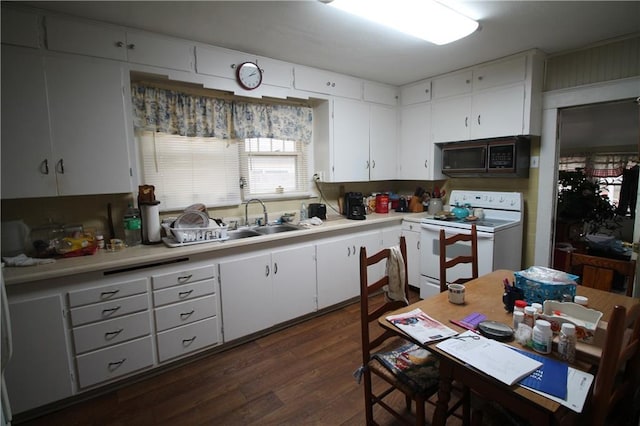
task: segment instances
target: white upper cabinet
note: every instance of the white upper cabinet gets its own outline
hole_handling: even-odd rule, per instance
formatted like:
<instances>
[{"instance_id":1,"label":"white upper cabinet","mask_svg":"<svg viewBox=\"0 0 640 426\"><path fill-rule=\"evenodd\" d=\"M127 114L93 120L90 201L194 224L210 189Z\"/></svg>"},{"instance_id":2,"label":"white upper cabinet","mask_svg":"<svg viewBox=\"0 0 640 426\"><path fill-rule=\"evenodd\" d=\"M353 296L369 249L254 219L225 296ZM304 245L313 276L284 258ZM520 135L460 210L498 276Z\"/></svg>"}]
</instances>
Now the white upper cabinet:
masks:
<instances>
[{"instance_id":1,"label":"white upper cabinet","mask_svg":"<svg viewBox=\"0 0 640 426\"><path fill-rule=\"evenodd\" d=\"M436 160L433 143L431 139L431 103L426 103L403 106L400 111L400 141L398 163L398 178L409 180L432 180L443 179L440 170L436 165Z\"/></svg>"},{"instance_id":2,"label":"white upper cabinet","mask_svg":"<svg viewBox=\"0 0 640 426\"><path fill-rule=\"evenodd\" d=\"M44 59L38 50L2 45L1 119L2 123L1 130L1 195L3 199L53 196L57 194L57 188L49 125Z\"/></svg>"},{"instance_id":3,"label":"white upper cabinet","mask_svg":"<svg viewBox=\"0 0 640 426\"><path fill-rule=\"evenodd\" d=\"M47 47L51 50L112 59L184 71L194 71L194 45L186 41L149 33L125 30L121 27L85 21L81 21L59 16L46 16L45 21L47 36Z\"/></svg>"},{"instance_id":4,"label":"white upper cabinet","mask_svg":"<svg viewBox=\"0 0 640 426\"><path fill-rule=\"evenodd\" d=\"M336 98L333 102L332 124L333 132L331 140L332 149L332 162L333 166L331 171L332 181L336 182L355 181L369 181L369 105L361 101Z\"/></svg>"},{"instance_id":5,"label":"white upper cabinet","mask_svg":"<svg viewBox=\"0 0 640 426\"><path fill-rule=\"evenodd\" d=\"M352 77L323 70L300 66L296 66L294 70L294 85L296 89L301 90L356 99L362 99L363 91L362 84L362 80Z\"/></svg>"},{"instance_id":6,"label":"white upper cabinet","mask_svg":"<svg viewBox=\"0 0 640 426\"><path fill-rule=\"evenodd\" d=\"M127 140L124 99L125 76L121 64L117 62L76 56L47 56L45 60L53 150L53 167L58 180L58 195L71 195L125 193L131 191L131 175Z\"/></svg>"},{"instance_id":7,"label":"white upper cabinet","mask_svg":"<svg viewBox=\"0 0 640 426\"><path fill-rule=\"evenodd\" d=\"M398 92L396 87L368 81L364 81L363 95L364 101L393 106L397 105L398 96Z\"/></svg>"},{"instance_id":8,"label":"white upper cabinet","mask_svg":"<svg viewBox=\"0 0 640 426\"><path fill-rule=\"evenodd\" d=\"M397 175L397 118L396 109L392 107L380 105L370 105L369 150L369 161L370 167L369 176L369 180L387 180L396 179Z\"/></svg>"},{"instance_id":9,"label":"white upper cabinet","mask_svg":"<svg viewBox=\"0 0 640 426\"><path fill-rule=\"evenodd\" d=\"M538 134L541 114L537 106L542 76L542 60L537 52L530 52L433 79L432 134L434 143L524 134Z\"/></svg>"},{"instance_id":10,"label":"white upper cabinet","mask_svg":"<svg viewBox=\"0 0 640 426\"><path fill-rule=\"evenodd\" d=\"M289 63L273 59L258 56L257 61L258 66L263 70L263 84L287 88L291 88L293 84L293 65Z\"/></svg>"},{"instance_id":11,"label":"white upper cabinet","mask_svg":"<svg viewBox=\"0 0 640 426\"><path fill-rule=\"evenodd\" d=\"M400 92L400 101L401 105L409 105L426 102L430 101L432 97L431 80L423 81L414 84L408 85L401 87Z\"/></svg>"},{"instance_id":12,"label":"white upper cabinet","mask_svg":"<svg viewBox=\"0 0 640 426\"><path fill-rule=\"evenodd\" d=\"M39 22L39 17L35 14L30 13L3 7L1 15L1 42L4 44L10 44L24 47L41 48L41 34Z\"/></svg>"}]
</instances>

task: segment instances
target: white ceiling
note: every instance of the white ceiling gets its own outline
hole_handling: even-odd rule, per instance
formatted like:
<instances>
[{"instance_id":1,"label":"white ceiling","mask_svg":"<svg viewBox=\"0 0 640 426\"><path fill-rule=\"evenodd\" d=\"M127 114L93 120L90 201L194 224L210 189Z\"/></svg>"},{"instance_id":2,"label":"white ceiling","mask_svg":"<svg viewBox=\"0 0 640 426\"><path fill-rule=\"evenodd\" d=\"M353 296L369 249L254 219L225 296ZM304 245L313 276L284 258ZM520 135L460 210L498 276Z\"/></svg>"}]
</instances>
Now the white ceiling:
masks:
<instances>
[{"instance_id":1,"label":"white ceiling","mask_svg":"<svg viewBox=\"0 0 640 426\"><path fill-rule=\"evenodd\" d=\"M501 1L463 0L445 2L480 21L481 29L465 39L443 46L437 46L347 15L316 0L293 1L167 1L163 2L145 1L106 2L94 1L60 2L51 1L33 2L18 2L36 7L165 34L295 63L326 69L385 83L401 85L537 47L549 54L580 48L604 40L640 32L640 1Z\"/></svg>"}]
</instances>

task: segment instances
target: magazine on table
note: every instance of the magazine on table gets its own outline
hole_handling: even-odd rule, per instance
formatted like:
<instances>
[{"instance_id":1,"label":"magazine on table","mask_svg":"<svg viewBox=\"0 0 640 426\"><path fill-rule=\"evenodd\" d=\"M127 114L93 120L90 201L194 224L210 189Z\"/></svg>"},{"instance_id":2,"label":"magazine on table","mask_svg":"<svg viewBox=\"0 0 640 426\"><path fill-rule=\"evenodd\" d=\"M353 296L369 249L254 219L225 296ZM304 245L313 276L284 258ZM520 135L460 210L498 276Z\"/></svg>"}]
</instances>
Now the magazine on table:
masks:
<instances>
[{"instance_id":1,"label":"magazine on table","mask_svg":"<svg viewBox=\"0 0 640 426\"><path fill-rule=\"evenodd\" d=\"M387 316L386 319L400 329L417 341L424 344L433 341L441 340L459 333L438 321L425 314L421 309L418 308L408 312L400 314Z\"/></svg>"}]
</instances>

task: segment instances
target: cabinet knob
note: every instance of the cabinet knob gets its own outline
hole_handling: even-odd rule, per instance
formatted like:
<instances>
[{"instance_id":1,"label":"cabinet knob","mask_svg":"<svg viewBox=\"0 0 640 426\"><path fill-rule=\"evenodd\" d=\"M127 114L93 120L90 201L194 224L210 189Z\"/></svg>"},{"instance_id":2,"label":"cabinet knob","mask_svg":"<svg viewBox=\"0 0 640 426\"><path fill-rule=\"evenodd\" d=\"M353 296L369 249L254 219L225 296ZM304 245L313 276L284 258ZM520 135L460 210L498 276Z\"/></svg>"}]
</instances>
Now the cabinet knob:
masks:
<instances>
[{"instance_id":1,"label":"cabinet knob","mask_svg":"<svg viewBox=\"0 0 640 426\"><path fill-rule=\"evenodd\" d=\"M278 267L277 263L278 262L274 263L274 275L276 275L278 271Z\"/></svg>"},{"instance_id":2,"label":"cabinet knob","mask_svg":"<svg viewBox=\"0 0 640 426\"><path fill-rule=\"evenodd\" d=\"M375 168L375 160L372 160L372 169Z\"/></svg>"},{"instance_id":3,"label":"cabinet knob","mask_svg":"<svg viewBox=\"0 0 640 426\"><path fill-rule=\"evenodd\" d=\"M183 339L182 342L184 346L187 346L194 342L197 336L193 336L192 338L188 339Z\"/></svg>"},{"instance_id":4,"label":"cabinet knob","mask_svg":"<svg viewBox=\"0 0 640 426\"><path fill-rule=\"evenodd\" d=\"M335 82L331 84L331 87L335 87Z\"/></svg>"},{"instance_id":5,"label":"cabinet knob","mask_svg":"<svg viewBox=\"0 0 640 426\"><path fill-rule=\"evenodd\" d=\"M482 124L481 123L481 115L478 115L477 120L478 125Z\"/></svg>"},{"instance_id":6,"label":"cabinet knob","mask_svg":"<svg viewBox=\"0 0 640 426\"><path fill-rule=\"evenodd\" d=\"M118 47L123 47L125 43L121 41L119 41L114 44Z\"/></svg>"},{"instance_id":7,"label":"cabinet knob","mask_svg":"<svg viewBox=\"0 0 640 426\"><path fill-rule=\"evenodd\" d=\"M478 76L478 80L481 81L483 80L483 76Z\"/></svg>"},{"instance_id":8,"label":"cabinet knob","mask_svg":"<svg viewBox=\"0 0 640 426\"><path fill-rule=\"evenodd\" d=\"M43 174L48 175L49 173L48 159L45 159L41 162L40 167L40 172Z\"/></svg>"},{"instance_id":9,"label":"cabinet knob","mask_svg":"<svg viewBox=\"0 0 640 426\"><path fill-rule=\"evenodd\" d=\"M134 50L135 48L135 44L128 44L127 47L130 50Z\"/></svg>"},{"instance_id":10,"label":"cabinet knob","mask_svg":"<svg viewBox=\"0 0 640 426\"><path fill-rule=\"evenodd\" d=\"M124 358L118 361L108 363L108 367L110 371L113 371L122 365L126 360L126 358Z\"/></svg>"},{"instance_id":11,"label":"cabinet knob","mask_svg":"<svg viewBox=\"0 0 640 426\"><path fill-rule=\"evenodd\" d=\"M468 78L465 82L466 84L470 84L471 82L470 78L469 80Z\"/></svg>"},{"instance_id":12,"label":"cabinet knob","mask_svg":"<svg viewBox=\"0 0 640 426\"><path fill-rule=\"evenodd\" d=\"M465 117L465 127L468 127L468 117Z\"/></svg>"},{"instance_id":13,"label":"cabinet knob","mask_svg":"<svg viewBox=\"0 0 640 426\"><path fill-rule=\"evenodd\" d=\"M424 167L427 168L428 168L428 162L426 159L424 162Z\"/></svg>"},{"instance_id":14,"label":"cabinet knob","mask_svg":"<svg viewBox=\"0 0 640 426\"><path fill-rule=\"evenodd\" d=\"M192 309L190 312L179 313L181 314L179 315L181 319L185 319L190 317L196 311Z\"/></svg>"},{"instance_id":15,"label":"cabinet knob","mask_svg":"<svg viewBox=\"0 0 640 426\"><path fill-rule=\"evenodd\" d=\"M329 81L328 80L326 84L329 88L331 86L331 82Z\"/></svg>"},{"instance_id":16,"label":"cabinet knob","mask_svg":"<svg viewBox=\"0 0 640 426\"><path fill-rule=\"evenodd\" d=\"M59 159L56 166L56 172L60 174L64 174L64 166L63 159Z\"/></svg>"},{"instance_id":17,"label":"cabinet knob","mask_svg":"<svg viewBox=\"0 0 640 426\"><path fill-rule=\"evenodd\" d=\"M185 282L191 279L192 278L192 274L187 275L179 276L177 279L178 282L181 283Z\"/></svg>"},{"instance_id":18,"label":"cabinet knob","mask_svg":"<svg viewBox=\"0 0 640 426\"><path fill-rule=\"evenodd\" d=\"M237 65L236 64L232 64L231 63L230 68L235 69Z\"/></svg>"},{"instance_id":19,"label":"cabinet knob","mask_svg":"<svg viewBox=\"0 0 640 426\"><path fill-rule=\"evenodd\" d=\"M429 88L425 89L425 93L429 93L429 89L427 89Z\"/></svg>"}]
</instances>

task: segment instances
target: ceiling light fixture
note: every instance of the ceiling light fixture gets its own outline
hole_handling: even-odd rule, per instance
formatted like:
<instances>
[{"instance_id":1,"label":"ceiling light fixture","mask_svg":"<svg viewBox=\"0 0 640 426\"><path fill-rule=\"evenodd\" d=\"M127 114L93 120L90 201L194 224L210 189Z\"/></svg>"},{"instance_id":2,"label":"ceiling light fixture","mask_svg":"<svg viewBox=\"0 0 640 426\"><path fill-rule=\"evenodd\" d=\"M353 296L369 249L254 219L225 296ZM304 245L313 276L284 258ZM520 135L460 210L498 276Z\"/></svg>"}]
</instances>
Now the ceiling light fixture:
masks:
<instances>
[{"instance_id":1,"label":"ceiling light fixture","mask_svg":"<svg viewBox=\"0 0 640 426\"><path fill-rule=\"evenodd\" d=\"M438 45L443 45L463 38L474 32L479 26L478 22L471 19L448 7L436 1L430 0L333 0L327 4L342 10L384 25L405 33L428 41Z\"/></svg>"}]
</instances>

